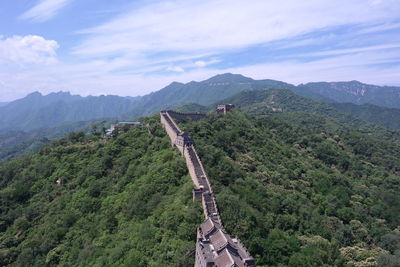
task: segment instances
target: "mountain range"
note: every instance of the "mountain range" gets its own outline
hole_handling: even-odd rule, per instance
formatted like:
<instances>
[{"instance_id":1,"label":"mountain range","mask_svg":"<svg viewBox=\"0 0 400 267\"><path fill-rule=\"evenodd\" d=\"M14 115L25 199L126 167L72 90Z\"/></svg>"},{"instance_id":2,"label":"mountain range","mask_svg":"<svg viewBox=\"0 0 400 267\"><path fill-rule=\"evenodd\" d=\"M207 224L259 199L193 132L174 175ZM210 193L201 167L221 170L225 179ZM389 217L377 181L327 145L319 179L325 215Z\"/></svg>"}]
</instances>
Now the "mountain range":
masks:
<instances>
[{"instance_id":1,"label":"mountain range","mask_svg":"<svg viewBox=\"0 0 400 267\"><path fill-rule=\"evenodd\" d=\"M355 118L385 127L396 129L400 128L400 106L400 87L383 87L364 84L357 81L329 83L324 82L303 84L297 86L287 83L270 79L256 80L237 74L226 73L214 76L209 79L199 82L180 83L174 82L158 91L143 96L133 97L123 97L111 95L91 96L84 97L77 95L72 95L68 92L59 92L46 95L36 92L30 94L23 98L7 103L0 103L0 160L8 159L14 156L34 151L50 140L64 136L72 131L81 130L88 132L91 124L103 121L129 120L154 114L164 109L178 109L182 111L188 111L203 112L222 102L253 101L273 106L258 99L265 94L265 89L279 89L287 96L294 101L300 101L294 96L302 96L306 99L315 99L322 110L330 110L334 113L345 113L344 118L350 114ZM279 108L302 108L307 110L309 105L315 108L315 103L294 103Z\"/></svg>"},{"instance_id":2,"label":"mountain range","mask_svg":"<svg viewBox=\"0 0 400 267\"><path fill-rule=\"evenodd\" d=\"M130 97L108 96L101 96L95 97L93 96L83 97L65 92L52 93L44 96L38 92L34 92L21 99L8 103L6 106L0 107L0 130L22 130L27 131L42 128L48 128L63 124L67 122L75 122L107 117L108 118L118 117L131 109L135 99Z\"/></svg>"},{"instance_id":3,"label":"mountain range","mask_svg":"<svg viewBox=\"0 0 400 267\"><path fill-rule=\"evenodd\" d=\"M364 84L356 81L331 83L310 83L297 86L284 82L266 79L262 80L255 80L241 75L228 73L215 76L209 79L199 82L193 81L185 84L174 82L162 89L144 96L134 97L124 97L109 95L83 97L65 92L52 93L47 95L42 95L38 92L34 92L23 98L9 103L0 107L0 131L11 130L20 130L27 131L35 129L53 127L64 123L106 118L113 119L125 119L151 115L162 109L175 108L190 103L194 103L202 105L209 105L246 90L255 90L271 88L288 89L299 95L329 103L336 102L347 102L357 104L367 103L383 107L400 108L400 87L383 87Z\"/></svg>"},{"instance_id":4,"label":"mountain range","mask_svg":"<svg viewBox=\"0 0 400 267\"><path fill-rule=\"evenodd\" d=\"M400 108L400 88L392 86L381 86L365 84L358 81L352 81L348 82L322 82L302 84L297 87L323 96L338 102L347 102L357 104L370 104L392 108Z\"/></svg>"}]
</instances>

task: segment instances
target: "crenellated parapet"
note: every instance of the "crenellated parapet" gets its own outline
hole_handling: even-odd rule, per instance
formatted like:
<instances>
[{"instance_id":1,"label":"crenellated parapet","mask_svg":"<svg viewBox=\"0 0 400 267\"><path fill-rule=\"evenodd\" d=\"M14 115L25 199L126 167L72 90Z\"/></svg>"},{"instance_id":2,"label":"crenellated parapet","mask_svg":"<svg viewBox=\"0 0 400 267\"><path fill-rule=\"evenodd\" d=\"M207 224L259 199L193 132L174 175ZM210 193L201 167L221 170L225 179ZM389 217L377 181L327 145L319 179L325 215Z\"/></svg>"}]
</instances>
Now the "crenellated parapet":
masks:
<instances>
[{"instance_id":1,"label":"crenellated parapet","mask_svg":"<svg viewBox=\"0 0 400 267\"><path fill-rule=\"evenodd\" d=\"M196 258L195 267L216 266L255 266L255 262L243 245L237 238L227 234L223 226L218 210L216 200L206 173L194 146L193 140L188 133L182 131L173 119L181 120L189 118L193 120L197 120L204 117L204 114L194 113L180 113L172 111L160 111L161 122L170 138L172 145L178 148L181 153L185 158L187 167L191 178L195 186L193 193L193 199L202 202L203 209L206 221L198 227L196 246ZM226 113L227 109L223 111Z\"/></svg>"}]
</instances>

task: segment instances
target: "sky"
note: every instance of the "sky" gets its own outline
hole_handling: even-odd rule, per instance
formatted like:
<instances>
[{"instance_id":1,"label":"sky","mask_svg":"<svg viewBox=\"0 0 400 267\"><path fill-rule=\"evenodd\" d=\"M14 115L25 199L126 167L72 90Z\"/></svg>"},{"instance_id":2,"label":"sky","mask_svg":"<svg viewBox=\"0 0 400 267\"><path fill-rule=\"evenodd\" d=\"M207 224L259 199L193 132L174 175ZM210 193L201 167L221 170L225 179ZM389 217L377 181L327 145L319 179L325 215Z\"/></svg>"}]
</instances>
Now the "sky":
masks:
<instances>
[{"instance_id":1,"label":"sky","mask_svg":"<svg viewBox=\"0 0 400 267\"><path fill-rule=\"evenodd\" d=\"M241 74L257 79L274 79L296 84L317 81L338 81L357 80L367 83L382 85L400 85L400 0L231 0L131 0L0 0L0 101L12 101L36 90L44 94L60 91L69 91L74 94L87 95L111 94L125 96L143 95L162 88L173 81L185 82L204 80L214 75L228 72Z\"/></svg>"}]
</instances>

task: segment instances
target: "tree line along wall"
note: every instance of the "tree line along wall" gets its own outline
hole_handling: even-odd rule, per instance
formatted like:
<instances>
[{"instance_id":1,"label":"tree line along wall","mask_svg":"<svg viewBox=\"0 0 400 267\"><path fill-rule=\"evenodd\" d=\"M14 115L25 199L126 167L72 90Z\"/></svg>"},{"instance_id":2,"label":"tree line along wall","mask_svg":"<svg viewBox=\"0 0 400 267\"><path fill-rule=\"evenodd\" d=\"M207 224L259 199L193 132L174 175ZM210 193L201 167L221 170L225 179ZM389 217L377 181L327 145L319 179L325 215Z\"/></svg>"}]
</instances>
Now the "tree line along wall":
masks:
<instances>
[{"instance_id":1,"label":"tree line along wall","mask_svg":"<svg viewBox=\"0 0 400 267\"><path fill-rule=\"evenodd\" d=\"M195 186L193 193L193 198L202 202L203 211L206 219L198 228L197 233L195 267L230 266L247 267L252 267L256 266L254 260L239 239L226 233L222 224L213 192L210 183L203 166L194 146L190 136L179 128L174 119L185 121L189 119L192 120L198 120L204 117L204 114L192 113L187 114L170 111L160 111L160 120L171 140L171 145L178 148L185 160L191 178Z\"/></svg>"},{"instance_id":2,"label":"tree line along wall","mask_svg":"<svg viewBox=\"0 0 400 267\"><path fill-rule=\"evenodd\" d=\"M168 113L171 117L179 121L193 120L194 121L199 120L205 117L206 115L207 114L197 113L183 113L169 110Z\"/></svg>"}]
</instances>

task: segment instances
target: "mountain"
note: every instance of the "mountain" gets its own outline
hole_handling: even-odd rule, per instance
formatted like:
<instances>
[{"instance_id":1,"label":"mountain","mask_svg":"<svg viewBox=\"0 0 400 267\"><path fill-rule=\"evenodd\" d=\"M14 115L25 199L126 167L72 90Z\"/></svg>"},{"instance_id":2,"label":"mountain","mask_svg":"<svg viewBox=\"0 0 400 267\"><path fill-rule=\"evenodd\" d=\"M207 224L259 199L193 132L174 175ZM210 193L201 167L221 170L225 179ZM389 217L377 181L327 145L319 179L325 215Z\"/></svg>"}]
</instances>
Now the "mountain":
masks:
<instances>
[{"instance_id":1,"label":"mountain","mask_svg":"<svg viewBox=\"0 0 400 267\"><path fill-rule=\"evenodd\" d=\"M400 220L400 197L398 193L400 165L400 150L397 136L381 138L382 134L372 128L365 132L343 125L340 120L320 112L326 105L311 107L318 102L299 97L289 91L259 90L261 103L247 95L237 105L248 109L250 116L235 108L225 116L211 113L203 120L180 123L180 127L191 135L212 184L225 230L241 239L259 266L395 266L400 260L400 234L398 227ZM159 122L159 115L143 119L150 127L134 128L113 138L107 139L76 133L46 146L37 153L25 156L0 165L0 266L44 266L48 265L71 266L194 266L196 230L203 217L200 203L192 201L192 183L183 159L177 150L171 147L169 138ZM293 105L300 101L304 101L298 109Z\"/></svg>"},{"instance_id":2,"label":"mountain","mask_svg":"<svg viewBox=\"0 0 400 267\"><path fill-rule=\"evenodd\" d=\"M387 108L369 104L358 105L350 103L332 103L331 105L337 109L341 111L349 113L356 117L375 124L390 128L396 129L400 129L400 109L392 108Z\"/></svg>"},{"instance_id":3,"label":"mountain","mask_svg":"<svg viewBox=\"0 0 400 267\"><path fill-rule=\"evenodd\" d=\"M5 106L9 103L7 102L0 102L0 107Z\"/></svg>"},{"instance_id":4,"label":"mountain","mask_svg":"<svg viewBox=\"0 0 400 267\"><path fill-rule=\"evenodd\" d=\"M137 98L131 98L115 96L83 97L64 92L54 93L44 96L37 92L35 92L21 99L11 102L6 106L0 107L0 131L13 130L20 130L27 131L42 128L48 128L57 126L67 122L76 122L104 118L115 118L120 116L131 109Z\"/></svg>"},{"instance_id":5,"label":"mountain","mask_svg":"<svg viewBox=\"0 0 400 267\"><path fill-rule=\"evenodd\" d=\"M42 136L38 136L34 133L29 133L21 131L11 131L4 133L0 134L0 162L9 160L11 158L38 151L42 146L49 142L48 138Z\"/></svg>"},{"instance_id":6,"label":"mountain","mask_svg":"<svg viewBox=\"0 0 400 267\"><path fill-rule=\"evenodd\" d=\"M88 126L95 120L101 120L130 119L153 114L162 109L168 109L191 103L197 103L210 104L216 101L246 89L252 89L282 87L292 87L294 86L278 81L268 80L256 81L241 75L227 74L221 74L202 82L192 82L185 84L175 82L158 91L142 97L95 96L83 97L64 92L53 93L46 95L35 92L21 99L11 102L7 105L0 108L0 133L4 137L0 143L0 160L6 160L13 157L34 151L50 139L62 137L59 133L69 134L67 130L74 131L82 129L81 124Z\"/></svg>"},{"instance_id":7,"label":"mountain","mask_svg":"<svg viewBox=\"0 0 400 267\"><path fill-rule=\"evenodd\" d=\"M367 103L390 108L400 108L400 87L388 86L379 86L366 84L356 81L352 81L348 82L325 82L309 83L300 85L297 87L306 90L333 100L337 102L348 102L356 104L367 104Z\"/></svg>"},{"instance_id":8,"label":"mountain","mask_svg":"<svg viewBox=\"0 0 400 267\"><path fill-rule=\"evenodd\" d=\"M349 82L325 83L310 83L297 86L276 80L255 80L238 74L224 73L200 82L193 81L185 84L174 82L160 90L141 97L122 97L116 96L82 97L63 92L55 93L44 96L37 92L31 94L22 99L11 102L4 106L0 106L0 131L11 130L19 130L28 131L33 129L54 127L65 122L73 122L105 118L116 118L125 119L151 115L163 109L170 109L193 103L201 105L209 105L243 91L273 88L288 89L301 96L329 103L340 102L349 102L359 104L368 103L384 107L400 108L400 87L382 87L364 84L355 81Z\"/></svg>"},{"instance_id":9,"label":"mountain","mask_svg":"<svg viewBox=\"0 0 400 267\"><path fill-rule=\"evenodd\" d=\"M202 105L208 105L245 90L254 90L268 88L293 88L296 86L286 83L273 80L256 80L237 74L226 73L226 74L217 75L207 80L199 82L194 81L184 84L175 82L158 91L142 97L138 102L133 110L128 114L134 117L153 114L163 109L169 109L178 107L190 103L194 103Z\"/></svg>"},{"instance_id":10,"label":"mountain","mask_svg":"<svg viewBox=\"0 0 400 267\"><path fill-rule=\"evenodd\" d=\"M94 130L98 131L102 129L93 129L92 126L95 125L99 128L103 126L105 122L98 120L91 120L89 121L64 123L55 127L36 129L29 131L9 131L0 133L0 162L9 160L9 159L30 153L37 152L42 147L53 140L63 137L74 131L83 131L87 133L93 132Z\"/></svg>"},{"instance_id":11,"label":"mountain","mask_svg":"<svg viewBox=\"0 0 400 267\"><path fill-rule=\"evenodd\" d=\"M206 106L198 105L200 104L191 103L179 107L175 109L175 111L183 113L205 113L209 112L211 108Z\"/></svg>"},{"instance_id":12,"label":"mountain","mask_svg":"<svg viewBox=\"0 0 400 267\"><path fill-rule=\"evenodd\" d=\"M24 98L8 103L9 104L0 108L0 131L11 130L20 130L27 131L40 128L46 128L53 127L66 122L73 122L105 118L130 118L153 114L162 109L173 108L186 104L193 103L204 105L210 104L244 90L251 90L265 88L294 88L294 86L286 83L272 80L255 80L240 75L230 74L226 74L218 75L201 82L190 82L186 84L175 82L156 92L140 97L98 96L83 97L64 92L53 93L44 96L37 92L30 94Z\"/></svg>"},{"instance_id":13,"label":"mountain","mask_svg":"<svg viewBox=\"0 0 400 267\"><path fill-rule=\"evenodd\" d=\"M363 105L359 105L348 103L328 103L303 97L296 94L293 91L285 89L269 89L267 90L244 91L222 101L224 103L232 103L239 107L244 111L250 114L271 114L288 111L305 112L316 114L322 114L340 121L341 124L346 125L350 128L367 129L374 129L375 131L394 132L382 128L400 129L400 109L396 109L386 108L368 104ZM210 106L210 109L214 109L216 104Z\"/></svg>"},{"instance_id":14,"label":"mountain","mask_svg":"<svg viewBox=\"0 0 400 267\"><path fill-rule=\"evenodd\" d=\"M35 92L21 99L11 102L4 106L0 106L0 133L9 136L14 132L25 132L18 134L22 138L16 139L4 138L2 144L4 145L0 154L0 160L5 159L31 151L35 151L38 146L33 144L43 144L41 137L48 138L47 134L42 136L35 134L46 130L51 136L51 131L58 127L77 124L77 128L71 127L65 128L72 131L81 129L78 124L86 121L88 126L92 120L102 120L113 121L117 119L131 119L154 114L163 109L172 109L181 107L181 111L205 112L212 105L241 92L275 88L286 89L304 97L331 104L337 111L350 112L356 117L383 126L398 129L399 125L398 111L370 106L359 107L355 106L345 108L346 105L333 105L339 101L348 101L347 97L337 98L345 92L349 91L351 96L356 92L363 92L364 96L371 95L364 90L375 90L376 95L380 89L384 90L386 96L396 102L396 90L388 91L388 87L379 87L360 84L367 89L356 91L360 83L356 82L330 83L311 83L304 85L296 86L279 81L271 80L255 80L241 75L227 73L214 76L209 79L199 82L180 83L174 82L160 90L141 97L95 96L83 97L64 92L53 93L46 95ZM354 88L346 90L338 91L337 88ZM304 108L310 103L302 103ZM336 89L329 89L334 84ZM7 140L13 145L6 145ZM20 147L17 140L23 143ZM364 97L361 101L368 101ZM206 110L201 106L207 106ZM66 135L67 131L63 131Z\"/></svg>"}]
</instances>

